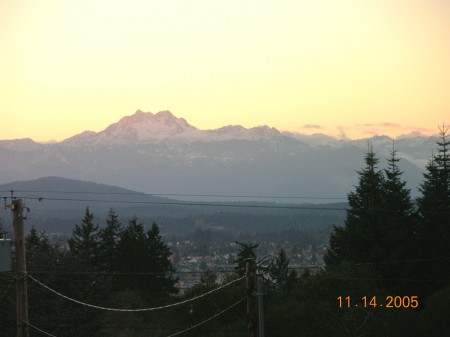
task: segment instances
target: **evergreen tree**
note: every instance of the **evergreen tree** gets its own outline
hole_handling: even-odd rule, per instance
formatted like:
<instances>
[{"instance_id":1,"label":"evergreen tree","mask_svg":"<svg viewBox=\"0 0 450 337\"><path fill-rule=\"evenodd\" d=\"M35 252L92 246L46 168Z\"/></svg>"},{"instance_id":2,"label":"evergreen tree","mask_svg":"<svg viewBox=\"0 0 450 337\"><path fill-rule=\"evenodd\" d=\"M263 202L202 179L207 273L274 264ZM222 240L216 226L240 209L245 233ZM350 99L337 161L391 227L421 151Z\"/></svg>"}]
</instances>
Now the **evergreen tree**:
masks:
<instances>
[{"instance_id":1,"label":"evergreen tree","mask_svg":"<svg viewBox=\"0 0 450 337\"><path fill-rule=\"evenodd\" d=\"M358 173L360 177L359 184L349 196L349 208L344 228L336 227L330 238L330 248L324 258L327 268L332 270L344 261L352 263L361 263L369 265L383 279L382 286L392 291L414 289L413 282L409 285L400 280L414 279L413 263L409 261L413 255L415 244L416 217L413 203L410 196L410 190L406 188L406 182L402 178L403 173L398 166L397 150L393 147L388 163L388 168L383 171L376 170L377 160L371 150L366 157L366 168Z\"/></svg>"},{"instance_id":2,"label":"evergreen tree","mask_svg":"<svg viewBox=\"0 0 450 337\"><path fill-rule=\"evenodd\" d=\"M260 245L258 244L253 244L240 242L236 241L236 244L240 245L239 246L239 251L237 255L237 259L235 261L236 265L235 268L235 272L240 276L244 276L246 272L246 264L248 259L251 259L256 262L256 255L254 250Z\"/></svg>"},{"instance_id":3,"label":"evergreen tree","mask_svg":"<svg viewBox=\"0 0 450 337\"><path fill-rule=\"evenodd\" d=\"M382 242L384 251L385 261L377 267L381 270L382 277L387 280L402 279L411 279L411 274L412 262L407 262L413 254L415 237L414 236L416 221L414 206L410 195L410 191L406 186L406 182L402 178L403 173L398 166L399 159L393 143L393 148L391 152L391 156L388 160L388 168L384 170L385 175L384 190L384 200L383 211L386 217L384 221L385 231L384 229L385 236ZM401 281L386 281L385 285L388 289L397 291L410 289L410 286ZM393 263L385 263L391 261Z\"/></svg>"},{"instance_id":4,"label":"evergreen tree","mask_svg":"<svg viewBox=\"0 0 450 337\"><path fill-rule=\"evenodd\" d=\"M402 180L403 172L399 168L397 163L401 160L397 156L397 150L393 147L391 152L391 156L388 160L388 168L384 170L386 179L384 184L385 196L384 209L395 216L406 217L411 216L414 212L414 205L411 199L410 193L410 189L406 188L406 181Z\"/></svg>"},{"instance_id":5,"label":"evergreen tree","mask_svg":"<svg viewBox=\"0 0 450 337\"><path fill-rule=\"evenodd\" d=\"M38 270L47 263L52 260L52 258L55 254L56 249L49 244L47 236L45 236L43 232L39 233L36 230L33 225L29 233L26 237L26 252L27 266L28 270ZM49 268L44 268L44 270L49 270Z\"/></svg>"},{"instance_id":6,"label":"evergreen tree","mask_svg":"<svg viewBox=\"0 0 450 337\"><path fill-rule=\"evenodd\" d=\"M85 215L80 225L76 225L73 231L72 238L68 240L71 255L79 259L84 263L86 263L91 268L96 269L99 257L99 239L100 232L97 225L94 225L93 220L94 216L89 210L88 206L85 211Z\"/></svg>"},{"instance_id":7,"label":"evergreen tree","mask_svg":"<svg viewBox=\"0 0 450 337\"><path fill-rule=\"evenodd\" d=\"M348 210L344 228L339 227L335 227L330 239L330 247L324 258L327 268L334 268L344 261L359 263L376 262L382 255L382 242L385 238L383 235L383 221L382 210L384 206L384 186L385 182L383 172L377 169L378 159L371 148L365 158L366 165L364 169L358 172L359 178L359 184L355 187L355 191L349 193L348 198L349 209Z\"/></svg>"},{"instance_id":8,"label":"evergreen tree","mask_svg":"<svg viewBox=\"0 0 450 337\"><path fill-rule=\"evenodd\" d=\"M146 234L144 230L143 224L138 222L137 218L135 217L129 221L128 225L122 233L117 248L117 258L114 270L122 274L117 283L118 290L129 289L141 292L141 294L147 298L162 298L168 295L176 293L177 289L174 286L177 280L173 278L174 269L169 258L171 254L170 250L162 240L159 231L159 227L154 223Z\"/></svg>"},{"instance_id":9,"label":"evergreen tree","mask_svg":"<svg viewBox=\"0 0 450 337\"><path fill-rule=\"evenodd\" d=\"M201 284L207 287L212 287L210 286L216 285L217 279L217 274L212 271L208 269L201 275Z\"/></svg>"},{"instance_id":10,"label":"evergreen tree","mask_svg":"<svg viewBox=\"0 0 450 337\"><path fill-rule=\"evenodd\" d=\"M173 276L175 270L171 262L170 257L172 253L169 248L164 242L160 234L159 226L154 221L151 227L146 234L148 254L149 261L156 273L159 273L158 277L154 279L154 286L165 294L174 294L178 292L178 288L174 288L177 281Z\"/></svg>"},{"instance_id":11,"label":"evergreen tree","mask_svg":"<svg viewBox=\"0 0 450 337\"><path fill-rule=\"evenodd\" d=\"M142 223L138 223L136 217L129 220L128 225L121 234L121 236L117 248L117 260L115 261L114 270L120 273L143 273L148 271L146 258L146 248L144 228ZM124 275L119 278L119 283L118 285L119 289L127 289L125 288L133 289L140 288L142 284L146 284L142 280L142 276L134 276Z\"/></svg>"},{"instance_id":12,"label":"evergreen tree","mask_svg":"<svg viewBox=\"0 0 450 337\"><path fill-rule=\"evenodd\" d=\"M122 229L121 227L121 223L119 222L117 213L111 208L108 213L106 219L106 227L100 231L100 245L99 249L100 257L100 265L103 271L111 271L114 264L117 258L117 249L119 242Z\"/></svg>"},{"instance_id":13,"label":"evergreen tree","mask_svg":"<svg viewBox=\"0 0 450 337\"><path fill-rule=\"evenodd\" d=\"M278 289L280 289L282 292L290 290L295 282L297 274L294 270L289 270L288 266L289 264L289 260L284 250L280 248L278 255L275 259L275 262L271 269L269 273L271 279L274 283Z\"/></svg>"},{"instance_id":14,"label":"evergreen tree","mask_svg":"<svg viewBox=\"0 0 450 337\"><path fill-rule=\"evenodd\" d=\"M36 249L42 248L46 249L49 245L47 237L42 233L38 233L36 229L35 229L33 225L29 233L26 237L26 245L27 253L32 251Z\"/></svg>"},{"instance_id":15,"label":"evergreen tree","mask_svg":"<svg viewBox=\"0 0 450 337\"><path fill-rule=\"evenodd\" d=\"M94 275L76 274L81 271L88 271L86 263L79 258L58 250L57 246L50 244L45 234L32 228L26 238L27 258L27 267L29 273L51 288L56 289L70 297L79 298L85 298L95 303L100 303L99 299L106 296L101 291L103 287L99 286L98 280ZM58 324L74 325L75 321L79 329L77 333L84 336L91 336L95 334L95 315L84 307L70 302L64 301L57 297L49 296L48 290L28 282L29 315L44 326L51 326L55 324L54 317L58 317ZM61 336L66 336L65 332L61 332Z\"/></svg>"},{"instance_id":16,"label":"evergreen tree","mask_svg":"<svg viewBox=\"0 0 450 337\"><path fill-rule=\"evenodd\" d=\"M424 279L436 280L432 284L424 285L427 288L426 293L442 288L445 284L449 284L450 274L450 269L448 265L448 259L450 256L450 144L448 137L448 129L443 126L440 130L440 138L437 142L437 154L433 155L427 165L424 175L424 181L420 187L421 196L418 200L418 205L420 220L417 232L418 240L418 258L425 259L418 271ZM437 282L437 280L447 280L447 282Z\"/></svg>"},{"instance_id":17,"label":"evergreen tree","mask_svg":"<svg viewBox=\"0 0 450 337\"><path fill-rule=\"evenodd\" d=\"M424 181L420 188L422 195L419 199L419 212L427 225L435 224L437 232L443 230L440 234L448 234L448 228L444 225L450 223L450 218L449 214L450 210L450 141L447 134L448 128L443 127L440 131L440 140L437 141L438 149L438 153L432 156L426 167L426 171L424 174Z\"/></svg>"}]
</instances>

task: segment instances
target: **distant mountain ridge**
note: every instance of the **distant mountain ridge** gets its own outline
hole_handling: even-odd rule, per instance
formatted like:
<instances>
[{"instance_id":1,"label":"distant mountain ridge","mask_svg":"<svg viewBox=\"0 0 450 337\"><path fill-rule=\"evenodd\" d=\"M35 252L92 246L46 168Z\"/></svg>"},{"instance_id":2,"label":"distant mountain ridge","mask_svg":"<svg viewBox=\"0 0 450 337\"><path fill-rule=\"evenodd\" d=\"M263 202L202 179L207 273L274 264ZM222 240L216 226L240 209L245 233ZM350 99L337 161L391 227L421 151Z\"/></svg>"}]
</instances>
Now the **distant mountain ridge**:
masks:
<instances>
[{"instance_id":1,"label":"distant mountain ridge","mask_svg":"<svg viewBox=\"0 0 450 337\"><path fill-rule=\"evenodd\" d=\"M248 129L238 125L231 125L212 130L200 130L190 124L183 118L179 118L175 116L169 111L161 111L157 113L145 112L138 110L133 115L123 117L116 123L112 124L102 131L98 132L86 131L62 141L63 143L74 144L104 144L117 143L128 144L159 141L171 139L214 141L233 139L257 139L272 136L278 136L282 134L276 129L265 126L256 127Z\"/></svg>"},{"instance_id":2,"label":"distant mountain ridge","mask_svg":"<svg viewBox=\"0 0 450 337\"><path fill-rule=\"evenodd\" d=\"M97 133L93 132L85 132L65 140L62 142L72 142L76 141L88 143L97 143L101 142L105 143L116 142L122 143L139 142L150 140L155 140L174 137L181 138L195 137L198 130L187 122L185 119L175 117L170 111L161 111L155 114L148 112L144 112L137 110L133 115L124 117L117 122L112 124L102 131Z\"/></svg>"},{"instance_id":3,"label":"distant mountain ridge","mask_svg":"<svg viewBox=\"0 0 450 337\"><path fill-rule=\"evenodd\" d=\"M30 230L31 226L49 233L62 233L70 237L74 225L80 222L87 206L94 215L94 223L104 226L107 213L112 209L119 215L119 220L125 226L130 219L136 216L147 227L156 220L165 235L184 235L198 229L196 223L201 220L202 227L209 226L215 230L236 232L278 230L289 228L299 228L301 223L302 230L317 230L327 228L334 224L341 224L344 218L346 203L335 203L323 206L319 205L302 205L307 208L303 210L291 210L284 207L277 209L276 204L269 202L256 202L248 200L241 202L230 200L226 202L195 202L174 200L169 198L146 194L115 186L58 177L44 177L38 179L0 184L0 197L10 198L10 191L14 191L14 197L21 198L23 203L29 210L25 224L26 231ZM9 211L0 212L0 222L5 230L10 233L11 216ZM249 209L243 205L253 205ZM316 223L315 219L320 219L320 223Z\"/></svg>"},{"instance_id":4,"label":"distant mountain ridge","mask_svg":"<svg viewBox=\"0 0 450 337\"><path fill-rule=\"evenodd\" d=\"M374 150L381 159L380 167L386 166L385 158L389 156L393 140L385 136L378 136L367 139L353 140L340 140L321 134L308 136L285 132L266 126L247 128L237 125L210 130L201 130L189 124L185 119L176 117L169 111L154 113L138 111L130 116L126 116L99 132L86 131L57 143L39 144L30 139L0 140L0 184L20 180L27 180L50 176L56 176L120 186L148 193L164 193L305 196L310 198L345 197L356 183L357 176L355 171L362 167L368 141L373 145ZM405 177L415 194L422 179L422 171L435 145L435 138L412 135L395 140L395 146L401 159L400 168L405 171Z\"/></svg>"},{"instance_id":5,"label":"distant mountain ridge","mask_svg":"<svg viewBox=\"0 0 450 337\"><path fill-rule=\"evenodd\" d=\"M124 188L91 182L52 176L48 176L32 180L20 180L0 185L0 190L14 190L20 192L23 190L30 192L63 193L69 191L73 193L86 193L91 192L95 193L116 194L139 194L139 192L132 191Z\"/></svg>"}]
</instances>

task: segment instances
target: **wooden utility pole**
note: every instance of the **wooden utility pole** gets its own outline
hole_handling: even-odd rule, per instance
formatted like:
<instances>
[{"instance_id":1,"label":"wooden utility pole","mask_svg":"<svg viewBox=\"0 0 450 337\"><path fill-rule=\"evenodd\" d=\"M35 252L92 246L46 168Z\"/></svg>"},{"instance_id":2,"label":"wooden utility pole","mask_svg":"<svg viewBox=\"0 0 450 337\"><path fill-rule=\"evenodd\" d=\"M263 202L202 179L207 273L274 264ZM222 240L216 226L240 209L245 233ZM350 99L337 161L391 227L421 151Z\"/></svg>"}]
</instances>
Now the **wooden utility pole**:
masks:
<instances>
[{"instance_id":1,"label":"wooden utility pole","mask_svg":"<svg viewBox=\"0 0 450 337\"><path fill-rule=\"evenodd\" d=\"M27 324L28 320L28 309L27 286L26 254L23 224L23 214L22 199L13 199L10 206L13 213L13 222L15 242L16 273L16 297L17 319L16 323L17 329L17 337L29 337L29 329Z\"/></svg>"},{"instance_id":2,"label":"wooden utility pole","mask_svg":"<svg viewBox=\"0 0 450 337\"><path fill-rule=\"evenodd\" d=\"M258 329L256 307L257 302L256 295L256 266L254 260L248 260L246 263L246 280L247 302L246 322L247 332L247 337L258 337Z\"/></svg>"},{"instance_id":3,"label":"wooden utility pole","mask_svg":"<svg viewBox=\"0 0 450 337\"><path fill-rule=\"evenodd\" d=\"M257 288L258 294L257 292L258 300L258 327L259 337L264 337L264 331L265 333L264 326L264 313L263 298L264 294L263 287L263 278L258 276L257 279Z\"/></svg>"}]
</instances>

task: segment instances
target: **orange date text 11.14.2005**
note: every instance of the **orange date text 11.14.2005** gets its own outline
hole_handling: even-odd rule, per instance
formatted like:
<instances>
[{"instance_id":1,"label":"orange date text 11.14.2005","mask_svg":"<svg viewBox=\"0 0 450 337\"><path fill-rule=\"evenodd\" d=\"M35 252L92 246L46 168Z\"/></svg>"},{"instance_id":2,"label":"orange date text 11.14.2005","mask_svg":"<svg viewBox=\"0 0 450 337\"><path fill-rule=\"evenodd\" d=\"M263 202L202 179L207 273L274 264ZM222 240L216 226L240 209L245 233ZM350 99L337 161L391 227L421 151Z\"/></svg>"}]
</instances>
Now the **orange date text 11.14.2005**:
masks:
<instances>
[{"instance_id":1,"label":"orange date text 11.14.2005","mask_svg":"<svg viewBox=\"0 0 450 337\"><path fill-rule=\"evenodd\" d=\"M419 307L419 303L418 296L387 296L379 297L375 296L369 297L370 296L365 296L355 299L350 296L343 297L342 295L337 298L338 302L339 308L355 308L359 307L366 308L385 308L389 309L410 308L414 309Z\"/></svg>"}]
</instances>

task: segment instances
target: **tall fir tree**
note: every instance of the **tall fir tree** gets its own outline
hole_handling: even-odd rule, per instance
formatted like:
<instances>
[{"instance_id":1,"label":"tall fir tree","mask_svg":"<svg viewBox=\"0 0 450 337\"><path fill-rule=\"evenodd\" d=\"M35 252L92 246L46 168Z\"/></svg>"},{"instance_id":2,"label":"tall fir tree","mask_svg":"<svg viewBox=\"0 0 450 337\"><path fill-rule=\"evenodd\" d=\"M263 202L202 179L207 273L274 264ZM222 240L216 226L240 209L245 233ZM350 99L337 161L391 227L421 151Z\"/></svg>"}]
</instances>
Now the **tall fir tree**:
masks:
<instances>
[{"instance_id":1,"label":"tall fir tree","mask_svg":"<svg viewBox=\"0 0 450 337\"><path fill-rule=\"evenodd\" d=\"M425 259L418 271L424 279L431 279L430 284L423 286L430 292L441 288L446 285L450 284L450 270L448 260L450 257L450 142L448 134L448 129L443 125L440 129L440 136L437 142L437 154L433 154L426 167L426 171L424 174L424 181L420 187L421 196L418 200L418 207L420 220L417 232L418 240L418 249L417 247L418 258ZM448 280L440 282L437 280Z\"/></svg>"},{"instance_id":2,"label":"tall fir tree","mask_svg":"<svg viewBox=\"0 0 450 337\"><path fill-rule=\"evenodd\" d=\"M384 170L385 176L384 191L385 189L384 209L392 213L396 216L405 217L411 216L414 212L414 204L411 199L410 190L406 186L406 181L402 179L403 171L399 170L398 163L400 160L397 156L397 152L393 142L393 148L390 154L390 158L388 160L388 168Z\"/></svg>"},{"instance_id":3,"label":"tall fir tree","mask_svg":"<svg viewBox=\"0 0 450 337\"><path fill-rule=\"evenodd\" d=\"M397 291L410 289L412 284L406 284L404 280L411 279L412 262L408 262L413 254L415 237L416 223L415 209L413 201L411 199L410 190L406 186L406 181L402 179L403 172L399 169L398 164L400 160L397 156L397 152L393 142L393 147L388 160L388 166L384 171L385 176L384 189L384 200L383 211L385 214L384 227L385 225L383 247L385 259L377 268L380 269L382 277L386 280L385 286L390 290Z\"/></svg>"},{"instance_id":4,"label":"tall fir tree","mask_svg":"<svg viewBox=\"0 0 450 337\"><path fill-rule=\"evenodd\" d=\"M384 206L384 186L385 182L383 172L377 169L378 159L371 147L365 157L365 168L357 172L359 176L359 182L354 191L348 194L348 203L349 207L344 227L335 227L330 239L330 246L324 257L327 268L331 269L337 267L341 262L346 261L357 263L377 262L382 255L382 249L380 244L383 239L383 221L382 210Z\"/></svg>"},{"instance_id":5,"label":"tall fir tree","mask_svg":"<svg viewBox=\"0 0 450 337\"><path fill-rule=\"evenodd\" d=\"M179 291L174 287L177 280L173 277L175 270L170 259L172 253L162 238L159 227L154 221L146 234L148 255L149 262L157 273L159 273L158 277L154 279L153 285L165 294L174 294Z\"/></svg>"},{"instance_id":6,"label":"tall fir tree","mask_svg":"<svg viewBox=\"0 0 450 337\"><path fill-rule=\"evenodd\" d=\"M56 250L55 247L51 246L46 235L42 232L39 232L35 229L33 225L29 233L26 237L26 250L27 266L28 270L38 270L47 263L51 258L53 254ZM47 265L47 268L42 269L52 270Z\"/></svg>"},{"instance_id":7,"label":"tall fir tree","mask_svg":"<svg viewBox=\"0 0 450 337\"><path fill-rule=\"evenodd\" d=\"M448 129L443 126L440 130L440 138L437 142L437 154L433 155L427 165L424 175L424 181L419 189L422 195L419 199L419 212L425 222L429 224L433 223L440 227L450 223L450 218L449 214L450 210L450 141L448 137ZM445 235L449 231L445 231L446 233L440 233ZM438 231L442 228L437 228Z\"/></svg>"},{"instance_id":8,"label":"tall fir tree","mask_svg":"<svg viewBox=\"0 0 450 337\"><path fill-rule=\"evenodd\" d=\"M106 227L100 230L99 237L100 235L99 257L100 259L99 264L103 271L112 271L113 266L117 258L117 249L119 242L122 230L121 224L118 218L118 214L111 208L108 213L106 219Z\"/></svg>"},{"instance_id":9,"label":"tall fir tree","mask_svg":"<svg viewBox=\"0 0 450 337\"><path fill-rule=\"evenodd\" d=\"M414 204L411 199L410 190L406 186L406 181L402 179L403 172L399 169L398 164L400 160L397 156L397 150L393 147L391 156L388 160L388 168L384 170L385 175L384 192L384 203L383 207L386 217L386 234L387 236L385 249L393 259L398 259L405 258L411 254L414 238L414 234L416 221Z\"/></svg>"},{"instance_id":10,"label":"tall fir tree","mask_svg":"<svg viewBox=\"0 0 450 337\"><path fill-rule=\"evenodd\" d=\"M414 263L409 260L414 256L415 244L415 232L417 228L417 220L414 204L411 199L410 192L402 178L403 173L398 166L399 159L396 150L393 144L387 168L382 171L375 170L378 161L371 150L366 156L366 168L359 172L359 184L349 196L349 208L344 228L336 227L330 238L330 247L324 258L327 268L332 269L344 262L365 264L380 276L380 285L392 291L415 289L413 280L409 283L405 280L414 279Z\"/></svg>"},{"instance_id":11,"label":"tall fir tree","mask_svg":"<svg viewBox=\"0 0 450 337\"><path fill-rule=\"evenodd\" d=\"M117 290L121 290L128 289L139 292L147 299L160 299L177 292L174 284L178 281L173 277L174 269L169 258L171 254L170 250L163 241L160 235L158 226L154 223L147 233L144 230L144 226L134 217L129 221L128 225L123 231L117 247L117 259L114 267L114 271L123 274L118 278L116 286Z\"/></svg>"},{"instance_id":12,"label":"tall fir tree","mask_svg":"<svg viewBox=\"0 0 450 337\"><path fill-rule=\"evenodd\" d=\"M285 252L284 249L280 249L279 253L275 259L275 261L269 272L270 277L272 282L276 287L279 290L283 293L290 290L293 286L297 277L297 273L293 269L289 270L288 266L290 261Z\"/></svg>"},{"instance_id":13,"label":"tall fir tree","mask_svg":"<svg viewBox=\"0 0 450 337\"><path fill-rule=\"evenodd\" d=\"M72 237L68 240L70 251L72 256L78 259L83 263L87 265L89 269L98 269L99 267L98 263L100 252L99 253L100 232L98 226L93 224L94 215L90 212L89 207L86 207L84 218L83 218L80 225L76 225L73 230Z\"/></svg>"},{"instance_id":14,"label":"tall fir tree","mask_svg":"<svg viewBox=\"0 0 450 337\"><path fill-rule=\"evenodd\" d=\"M29 233L26 237L26 244L27 254L32 252L33 250L40 249L46 250L49 248L49 244L48 239L44 233L38 233L38 232L33 225Z\"/></svg>"}]
</instances>

